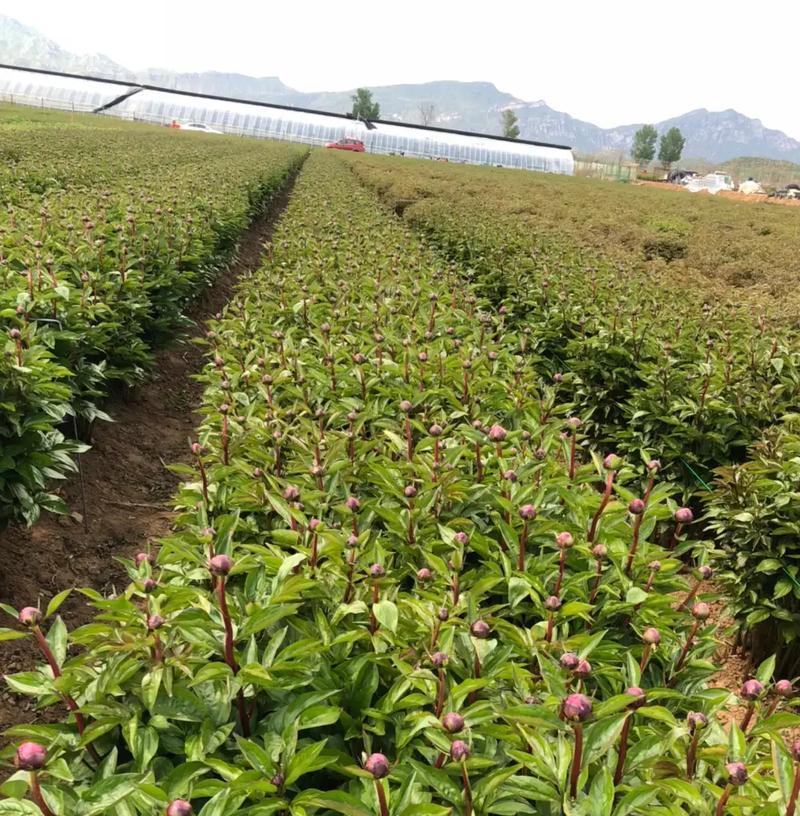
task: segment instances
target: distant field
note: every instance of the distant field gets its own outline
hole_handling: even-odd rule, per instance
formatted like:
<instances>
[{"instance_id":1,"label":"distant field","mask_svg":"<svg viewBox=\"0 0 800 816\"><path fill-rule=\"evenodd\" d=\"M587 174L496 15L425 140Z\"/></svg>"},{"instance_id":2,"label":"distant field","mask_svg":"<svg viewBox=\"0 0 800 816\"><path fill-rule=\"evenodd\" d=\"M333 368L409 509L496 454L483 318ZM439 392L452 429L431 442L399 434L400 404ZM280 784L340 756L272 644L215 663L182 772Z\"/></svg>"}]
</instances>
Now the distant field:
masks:
<instances>
[{"instance_id":1,"label":"distant field","mask_svg":"<svg viewBox=\"0 0 800 816\"><path fill-rule=\"evenodd\" d=\"M800 317L800 294L796 286L800 273L800 212L791 207L763 207L675 190L633 186L595 180L371 157L356 164L357 173L382 192L385 199L398 205L412 220L430 222L435 211L462 223L480 221L484 233L489 222L502 225L504 241L533 248L540 242L558 243L562 252L581 252L589 265L601 260L623 264L628 283L642 275L663 287L662 297L670 298L669 288L680 287L700 306L706 298L718 304L735 303L757 313L766 312L794 325Z\"/></svg>"}]
</instances>

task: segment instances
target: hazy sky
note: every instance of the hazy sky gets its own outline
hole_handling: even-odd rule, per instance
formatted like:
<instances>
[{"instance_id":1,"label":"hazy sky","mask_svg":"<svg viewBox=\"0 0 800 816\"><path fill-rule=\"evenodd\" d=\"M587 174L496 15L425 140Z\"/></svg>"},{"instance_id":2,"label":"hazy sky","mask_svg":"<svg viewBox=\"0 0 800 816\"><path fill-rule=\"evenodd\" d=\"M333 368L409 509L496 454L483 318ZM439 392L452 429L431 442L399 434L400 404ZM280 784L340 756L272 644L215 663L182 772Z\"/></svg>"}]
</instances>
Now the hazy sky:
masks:
<instances>
[{"instance_id":1,"label":"hazy sky","mask_svg":"<svg viewBox=\"0 0 800 816\"><path fill-rule=\"evenodd\" d=\"M297 90L345 90L356 86L428 81L437 79L486 80L525 100L543 99L552 107L603 126L664 119L702 106L716 111L731 107L800 139L800 108L793 94L800 63L793 39L800 23L800 4L794 0L673 0L651 3L628 0L547 0L457 0L265 0L194 0L131 0L0 0L0 11L34 27L69 50L81 53L102 52L129 68L162 67L185 71L218 70L278 77Z\"/></svg>"}]
</instances>

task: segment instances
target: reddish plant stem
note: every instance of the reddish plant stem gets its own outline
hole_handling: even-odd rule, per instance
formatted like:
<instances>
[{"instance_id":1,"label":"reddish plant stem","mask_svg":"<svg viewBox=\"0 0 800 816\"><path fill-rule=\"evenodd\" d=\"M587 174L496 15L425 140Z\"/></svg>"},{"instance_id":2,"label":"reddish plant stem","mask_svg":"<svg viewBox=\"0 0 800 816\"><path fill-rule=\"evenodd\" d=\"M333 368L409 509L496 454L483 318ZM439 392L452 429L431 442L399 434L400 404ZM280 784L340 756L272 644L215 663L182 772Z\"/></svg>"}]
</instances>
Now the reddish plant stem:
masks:
<instances>
[{"instance_id":1,"label":"reddish plant stem","mask_svg":"<svg viewBox=\"0 0 800 816\"><path fill-rule=\"evenodd\" d=\"M569 474L569 480L573 481L575 477L576 463L576 431L573 431L571 436L570 447Z\"/></svg>"},{"instance_id":2,"label":"reddish plant stem","mask_svg":"<svg viewBox=\"0 0 800 816\"><path fill-rule=\"evenodd\" d=\"M797 764L795 768L795 772L793 784L787 806L785 816L794 816L797 802L800 791L800 764Z\"/></svg>"},{"instance_id":3,"label":"reddish plant stem","mask_svg":"<svg viewBox=\"0 0 800 816\"><path fill-rule=\"evenodd\" d=\"M453 574L451 581L453 604L453 606L457 606L460 598L460 582L459 575L457 572Z\"/></svg>"},{"instance_id":4,"label":"reddish plant stem","mask_svg":"<svg viewBox=\"0 0 800 816\"><path fill-rule=\"evenodd\" d=\"M576 723L574 727L575 739L575 744L570 775L570 797L574 800L577 796L578 782L580 774L583 748L583 728L580 723Z\"/></svg>"},{"instance_id":5,"label":"reddish plant stem","mask_svg":"<svg viewBox=\"0 0 800 816\"><path fill-rule=\"evenodd\" d=\"M61 677L61 669L40 627L37 625L33 627L33 631L40 649L50 667L55 679ZM73 714L79 734L83 736L85 729L85 721L82 714L78 709L77 702L69 694L63 693L59 694L67 707ZM99 756L92 744L87 744L87 751L93 760L99 763Z\"/></svg>"},{"instance_id":6,"label":"reddish plant stem","mask_svg":"<svg viewBox=\"0 0 800 816\"><path fill-rule=\"evenodd\" d=\"M679 658L675 668L673 676L679 672L682 668L689 650L700 625L700 621L695 621L686 642L683 647L679 656Z\"/></svg>"},{"instance_id":7,"label":"reddish plant stem","mask_svg":"<svg viewBox=\"0 0 800 816\"><path fill-rule=\"evenodd\" d=\"M526 544L528 532L528 521L526 518L523 522L523 526L519 541L518 571L524 571L525 567L526 548Z\"/></svg>"},{"instance_id":8,"label":"reddish plant stem","mask_svg":"<svg viewBox=\"0 0 800 816\"><path fill-rule=\"evenodd\" d=\"M732 787L729 783L724 789L718 802L715 812L715 816L724 816L725 808L732 791Z\"/></svg>"},{"instance_id":9,"label":"reddish plant stem","mask_svg":"<svg viewBox=\"0 0 800 816\"><path fill-rule=\"evenodd\" d=\"M560 547L559 571L554 593L555 596L560 596L561 588L565 571L566 561L566 547Z\"/></svg>"},{"instance_id":10,"label":"reddish plant stem","mask_svg":"<svg viewBox=\"0 0 800 816\"><path fill-rule=\"evenodd\" d=\"M683 525L679 522L677 522L675 528L668 547L670 551L674 550L677 542L677 539L680 534L682 530Z\"/></svg>"},{"instance_id":11,"label":"reddish plant stem","mask_svg":"<svg viewBox=\"0 0 800 816\"><path fill-rule=\"evenodd\" d=\"M385 794L381 780L376 779L375 782L376 791L379 805L380 816L389 816L389 810Z\"/></svg>"},{"instance_id":12,"label":"reddish plant stem","mask_svg":"<svg viewBox=\"0 0 800 816\"><path fill-rule=\"evenodd\" d=\"M481 449L480 441L476 441L475 444L476 468L476 482L481 484L483 476L482 466Z\"/></svg>"},{"instance_id":13,"label":"reddish plant stem","mask_svg":"<svg viewBox=\"0 0 800 816\"><path fill-rule=\"evenodd\" d=\"M445 679L445 673L443 668L439 668L438 675L437 695L435 709L435 714L438 719L441 715L444 707L446 684Z\"/></svg>"},{"instance_id":14,"label":"reddish plant stem","mask_svg":"<svg viewBox=\"0 0 800 816\"><path fill-rule=\"evenodd\" d=\"M309 563L312 569L316 567L318 556L318 536L315 529L311 534L312 536L310 548L310 552Z\"/></svg>"},{"instance_id":15,"label":"reddish plant stem","mask_svg":"<svg viewBox=\"0 0 800 816\"><path fill-rule=\"evenodd\" d=\"M464 816L471 816L472 810L472 794L470 782L466 766L466 762L462 761L461 769L464 801Z\"/></svg>"},{"instance_id":16,"label":"reddish plant stem","mask_svg":"<svg viewBox=\"0 0 800 816\"><path fill-rule=\"evenodd\" d=\"M43 816L54 816L53 812L48 808L44 800L39 783L37 773L31 770L29 779L30 783L31 797L42 812Z\"/></svg>"},{"instance_id":17,"label":"reddish plant stem","mask_svg":"<svg viewBox=\"0 0 800 816\"><path fill-rule=\"evenodd\" d=\"M629 734L634 714L629 713L623 725L622 731L620 735L620 740L617 764L614 775L614 786L619 785L624 773L624 768L626 759Z\"/></svg>"},{"instance_id":18,"label":"reddish plant stem","mask_svg":"<svg viewBox=\"0 0 800 816\"><path fill-rule=\"evenodd\" d=\"M685 609L690 602L695 598L699 590L701 585L701 581L697 580L692 588L685 598L676 608L677 611L681 611Z\"/></svg>"},{"instance_id":19,"label":"reddish plant stem","mask_svg":"<svg viewBox=\"0 0 800 816\"><path fill-rule=\"evenodd\" d=\"M548 617L547 627L546 631L545 640L547 643L551 643L553 631L554 621L554 614L550 613Z\"/></svg>"},{"instance_id":20,"label":"reddish plant stem","mask_svg":"<svg viewBox=\"0 0 800 816\"><path fill-rule=\"evenodd\" d=\"M370 608L370 632L373 634L378 630L378 622L375 616L374 609L375 605L379 603L380 597L379 587L378 587L377 583L373 583L372 590L372 605Z\"/></svg>"},{"instance_id":21,"label":"reddish plant stem","mask_svg":"<svg viewBox=\"0 0 800 816\"><path fill-rule=\"evenodd\" d=\"M740 727L743 733L746 733L755 712L755 701L749 701L747 708L743 716L742 721Z\"/></svg>"},{"instance_id":22,"label":"reddish plant stem","mask_svg":"<svg viewBox=\"0 0 800 816\"><path fill-rule=\"evenodd\" d=\"M635 517L633 528L633 537L631 547L628 554L625 571L626 576L630 577L631 572L634 559L638 548L640 529L643 518L643 513Z\"/></svg>"},{"instance_id":23,"label":"reddish plant stem","mask_svg":"<svg viewBox=\"0 0 800 816\"><path fill-rule=\"evenodd\" d=\"M595 603L601 582L603 573L602 560L597 559L596 575L589 599L589 603Z\"/></svg>"},{"instance_id":24,"label":"reddish plant stem","mask_svg":"<svg viewBox=\"0 0 800 816\"><path fill-rule=\"evenodd\" d=\"M447 754L443 752L440 752L436 759L434 763L434 767L438 769L443 766L447 758Z\"/></svg>"},{"instance_id":25,"label":"reddish plant stem","mask_svg":"<svg viewBox=\"0 0 800 816\"><path fill-rule=\"evenodd\" d=\"M209 500L208 489L208 483L206 471L202 461L198 456L198 465L201 477L203 497L206 505L208 506L210 504Z\"/></svg>"},{"instance_id":26,"label":"reddish plant stem","mask_svg":"<svg viewBox=\"0 0 800 816\"><path fill-rule=\"evenodd\" d=\"M405 421L405 429L407 444L407 460L412 462L414 449L413 444L413 439L410 419L407 417Z\"/></svg>"},{"instance_id":27,"label":"reddish plant stem","mask_svg":"<svg viewBox=\"0 0 800 816\"><path fill-rule=\"evenodd\" d=\"M225 632L224 653L225 661L231 669L234 675L238 675L239 667L234 654L234 645L232 625L226 594L226 582L224 576L218 576L216 586L219 604ZM242 733L246 738L250 736L250 728L245 706L243 691L239 689L236 700L240 726Z\"/></svg>"},{"instance_id":28,"label":"reddish plant stem","mask_svg":"<svg viewBox=\"0 0 800 816\"><path fill-rule=\"evenodd\" d=\"M696 755L700 734L700 730L695 727L687 754L687 776L690 780L694 777L696 766Z\"/></svg>"},{"instance_id":29,"label":"reddish plant stem","mask_svg":"<svg viewBox=\"0 0 800 816\"><path fill-rule=\"evenodd\" d=\"M223 464L227 466L229 462L228 441L229 443L229 424L227 415L223 415L222 420L221 439L223 458Z\"/></svg>"},{"instance_id":30,"label":"reddish plant stem","mask_svg":"<svg viewBox=\"0 0 800 816\"><path fill-rule=\"evenodd\" d=\"M649 500L650 495L653 489L655 482L655 473L651 473L646 489L643 496L643 501L646 507Z\"/></svg>"},{"instance_id":31,"label":"reddish plant stem","mask_svg":"<svg viewBox=\"0 0 800 816\"><path fill-rule=\"evenodd\" d=\"M643 650L642 656L640 662L640 673L644 671L648 663L652 647L650 643L645 643Z\"/></svg>"},{"instance_id":32,"label":"reddish plant stem","mask_svg":"<svg viewBox=\"0 0 800 816\"><path fill-rule=\"evenodd\" d=\"M610 500L614 477L614 471L609 471L606 477L605 487L601 502L592 520L587 538L589 544L593 544L596 533L598 524L601 516Z\"/></svg>"}]
</instances>

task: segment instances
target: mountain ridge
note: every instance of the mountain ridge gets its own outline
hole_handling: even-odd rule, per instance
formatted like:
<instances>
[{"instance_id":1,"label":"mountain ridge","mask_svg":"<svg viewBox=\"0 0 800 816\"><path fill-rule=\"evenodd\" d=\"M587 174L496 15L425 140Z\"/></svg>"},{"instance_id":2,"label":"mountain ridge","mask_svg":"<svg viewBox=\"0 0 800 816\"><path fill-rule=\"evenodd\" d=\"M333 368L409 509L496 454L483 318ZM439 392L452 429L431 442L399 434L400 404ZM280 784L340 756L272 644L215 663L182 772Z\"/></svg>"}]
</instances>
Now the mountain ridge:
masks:
<instances>
[{"instance_id":1,"label":"mountain ridge","mask_svg":"<svg viewBox=\"0 0 800 816\"><path fill-rule=\"evenodd\" d=\"M542 100L527 101L499 89L488 81L437 80L424 83L410 83L371 87L384 119L436 125L499 135L501 111L511 107L517 116L522 139L571 145L577 152L592 154L628 152L639 123L603 128L550 107ZM133 72L104 54L76 55L15 19L0 14L0 54L6 63L164 86L169 88L314 109L347 112L351 106L351 91L300 92L288 86L275 76L255 77L240 73L219 71L179 72L161 67ZM800 142L777 129L766 128L759 118L751 118L731 108L721 111L698 108L653 124L660 133L673 126L679 127L686 139L684 155L700 157L713 162L723 162L745 155L800 163Z\"/></svg>"}]
</instances>

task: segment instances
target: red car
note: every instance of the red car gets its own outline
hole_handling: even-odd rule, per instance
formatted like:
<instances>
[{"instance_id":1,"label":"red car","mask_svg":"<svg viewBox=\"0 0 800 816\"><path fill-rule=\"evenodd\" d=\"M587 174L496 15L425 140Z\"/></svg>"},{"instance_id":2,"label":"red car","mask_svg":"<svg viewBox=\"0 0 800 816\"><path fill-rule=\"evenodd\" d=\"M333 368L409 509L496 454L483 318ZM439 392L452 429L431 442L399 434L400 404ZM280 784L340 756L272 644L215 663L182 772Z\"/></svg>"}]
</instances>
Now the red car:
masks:
<instances>
[{"instance_id":1,"label":"red car","mask_svg":"<svg viewBox=\"0 0 800 816\"><path fill-rule=\"evenodd\" d=\"M365 146L363 142L359 140L350 138L344 138L335 142L331 142L326 145L326 148L332 149L345 150L355 152L365 152Z\"/></svg>"}]
</instances>

